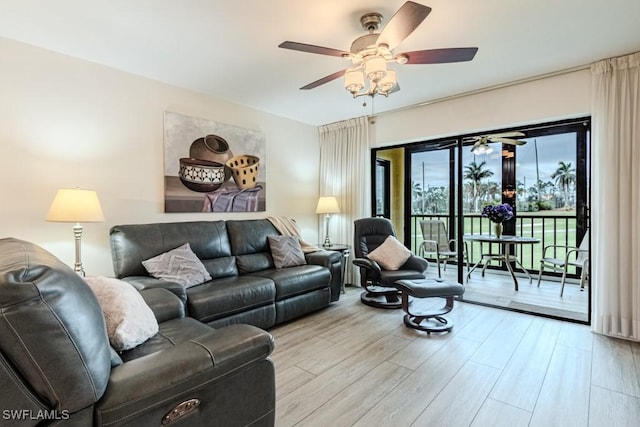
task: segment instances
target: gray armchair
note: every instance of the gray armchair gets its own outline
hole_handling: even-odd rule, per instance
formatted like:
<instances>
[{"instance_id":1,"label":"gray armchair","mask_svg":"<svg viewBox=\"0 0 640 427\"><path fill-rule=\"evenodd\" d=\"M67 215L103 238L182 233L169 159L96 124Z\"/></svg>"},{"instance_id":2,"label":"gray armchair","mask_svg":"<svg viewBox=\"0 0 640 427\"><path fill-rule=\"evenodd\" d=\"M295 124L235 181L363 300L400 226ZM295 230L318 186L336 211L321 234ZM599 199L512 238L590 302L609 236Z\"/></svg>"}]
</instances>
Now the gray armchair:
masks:
<instances>
[{"instance_id":1,"label":"gray armchair","mask_svg":"<svg viewBox=\"0 0 640 427\"><path fill-rule=\"evenodd\" d=\"M12 425L58 424L80 426L106 425L113 426L169 425L174 426L247 426L272 426L274 422L275 392L274 367L269 357L274 345L271 335L253 326L238 325L214 329L185 316L182 302L169 292L157 288L144 297L160 321L160 333L130 353L119 355L110 347L101 308L94 294L84 280L51 254L36 245L15 239L0 239L0 406Z\"/></svg>"},{"instance_id":2,"label":"gray armchair","mask_svg":"<svg viewBox=\"0 0 640 427\"><path fill-rule=\"evenodd\" d=\"M392 224L387 218L364 218L354 221L354 258L353 262L360 270L361 286L366 289L361 295L361 302L370 306L384 308L401 308L402 304L399 291L395 286L396 281L406 279L413 280L424 279L428 264L425 259L412 255L398 270L386 270L367 256L384 242L388 236L396 236Z\"/></svg>"}]
</instances>

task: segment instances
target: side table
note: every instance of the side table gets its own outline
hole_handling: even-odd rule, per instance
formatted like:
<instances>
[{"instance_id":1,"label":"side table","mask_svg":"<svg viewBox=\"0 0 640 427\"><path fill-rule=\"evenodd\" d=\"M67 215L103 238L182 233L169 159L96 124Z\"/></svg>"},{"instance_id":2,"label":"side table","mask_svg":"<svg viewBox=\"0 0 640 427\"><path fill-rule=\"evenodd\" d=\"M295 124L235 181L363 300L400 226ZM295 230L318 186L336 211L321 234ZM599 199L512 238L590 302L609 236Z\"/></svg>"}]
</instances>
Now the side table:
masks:
<instances>
[{"instance_id":1,"label":"side table","mask_svg":"<svg viewBox=\"0 0 640 427\"><path fill-rule=\"evenodd\" d=\"M325 250L329 250L341 252L343 257L342 263L341 280L341 292L344 293L345 291L345 282L346 268L348 263L348 259L350 255L350 246L346 244L336 243L329 246L324 246L321 244L316 245Z\"/></svg>"}]
</instances>

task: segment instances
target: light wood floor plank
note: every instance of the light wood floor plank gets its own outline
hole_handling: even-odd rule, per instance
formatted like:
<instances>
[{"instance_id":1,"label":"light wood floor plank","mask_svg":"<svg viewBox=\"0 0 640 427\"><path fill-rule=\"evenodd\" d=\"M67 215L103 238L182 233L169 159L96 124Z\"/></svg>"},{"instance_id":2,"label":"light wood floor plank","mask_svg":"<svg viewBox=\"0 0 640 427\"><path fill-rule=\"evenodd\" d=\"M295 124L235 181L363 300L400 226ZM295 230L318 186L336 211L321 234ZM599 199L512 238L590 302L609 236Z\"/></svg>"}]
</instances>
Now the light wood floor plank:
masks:
<instances>
[{"instance_id":1,"label":"light wood floor plank","mask_svg":"<svg viewBox=\"0 0 640 427\"><path fill-rule=\"evenodd\" d=\"M472 322L465 324L464 327L460 328L455 331L457 335L470 339L482 342L495 330L497 326L505 317L508 313L506 311L500 312L483 311L479 315L474 318Z\"/></svg>"},{"instance_id":2,"label":"light wood floor plank","mask_svg":"<svg viewBox=\"0 0 640 427\"><path fill-rule=\"evenodd\" d=\"M290 393L276 402L276 425L281 426L289 426L294 425L302 420L310 413L366 374L408 343L406 339L392 335L388 335L372 343L359 354L346 359L332 369L316 377L299 388L294 393Z\"/></svg>"},{"instance_id":3,"label":"light wood floor plank","mask_svg":"<svg viewBox=\"0 0 640 427\"><path fill-rule=\"evenodd\" d=\"M478 342L451 336L448 342L444 345L431 357L427 360L398 386L393 390L354 425L365 427L373 426L380 427L386 426L394 427L411 425L420 414L450 381L464 365L470 356L478 348Z\"/></svg>"},{"instance_id":4,"label":"light wood floor plank","mask_svg":"<svg viewBox=\"0 0 640 427\"><path fill-rule=\"evenodd\" d=\"M568 322L563 322L557 343L559 345L567 346L577 348L591 352L593 349L593 334L589 326L585 325Z\"/></svg>"},{"instance_id":5,"label":"light wood floor plank","mask_svg":"<svg viewBox=\"0 0 640 427\"><path fill-rule=\"evenodd\" d=\"M640 399L635 397L596 386L592 386L591 393L589 416L589 427L637 427L640 419Z\"/></svg>"},{"instance_id":6,"label":"light wood floor plank","mask_svg":"<svg viewBox=\"0 0 640 427\"><path fill-rule=\"evenodd\" d=\"M533 411L541 387L556 343L560 328L560 323L549 319L536 318L531 324L503 372L491 394L492 398L519 408L529 411Z\"/></svg>"},{"instance_id":7,"label":"light wood floor plank","mask_svg":"<svg viewBox=\"0 0 640 427\"><path fill-rule=\"evenodd\" d=\"M365 351L372 341L382 338L390 333L397 327L391 322L377 324L375 328L370 326L364 330L355 330L346 326L344 328L346 332L350 332L349 339L342 338L340 342L331 346L316 352L298 363L298 366L305 370L314 374L318 375L330 369L344 360L351 357L360 355Z\"/></svg>"},{"instance_id":8,"label":"light wood floor plank","mask_svg":"<svg viewBox=\"0 0 640 427\"><path fill-rule=\"evenodd\" d=\"M533 320L532 316L515 313L507 312L502 321L494 330L492 334L485 339L471 359L476 362L502 369L506 366Z\"/></svg>"},{"instance_id":9,"label":"light wood floor plank","mask_svg":"<svg viewBox=\"0 0 640 427\"><path fill-rule=\"evenodd\" d=\"M276 369L277 399L281 398L296 390L303 385L313 379L316 375L311 374L296 366L293 366L287 369Z\"/></svg>"},{"instance_id":10,"label":"light wood floor plank","mask_svg":"<svg viewBox=\"0 0 640 427\"><path fill-rule=\"evenodd\" d=\"M368 411L373 407L391 390L412 373L412 371L388 362L383 362L352 384L337 394L325 404L312 413L300 423L301 425L322 427L331 426L351 426Z\"/></svg>"},{"instance_id":11,"label":"light wood floor plank","mask_svg":"<svg viewBox=\"0 0 640 427\"><path fill-rule=\"evenodd\" d=\"M492 399L488 398L484 403L472 423L470 427L528 427L531 416L530 412L520 409Z\"/></svg>"},{"instance_id":12,"label":"light wood floor plank","mask_svg":"<svg viewBox=\"0 0 640 427\"><path fill-rule=\"evenodd\" d=\"M417 426L468 426L473 420L500 374L500 370L473 362L468 362L438 395L412 425Z\"/></svg>"},{"instance_id":13,"label":"light wood floor plank","mask_svg":"<svg viewBox=\"0 0 640 427\"><path fill-rule=\"evenodd\" d=\"M594 341L592 383L594 385L637 397L640 397L640 381L632 347L634 343L610 337L594 334Z\"/></svg>"},{"instance_id":14,"label":"light wood floor plank","mask_svg":"<svg viewBox=\"0 0 640 427\"><path fill-rule=\"evenodd\" d=\"M286 369L325 349L334 346L335 344L325 340L316 337L312 337L298 342L279 343L276 340L276 347L271 356L276 366L282 369Z\"/></svg>"},{"instance_id":15,"label":"light wood floor plank","mask_svg":"<svg viewBox=\"0 0 640 427\"><path fill-rule=\"evenodd\" d=\"M543 427L586 426L588 422L589 402L591 378L591 351L584 350L573 347L557 345L551 359L540 394L534 409L530 426L535 427Z\"/></svg>"}]
</instances>

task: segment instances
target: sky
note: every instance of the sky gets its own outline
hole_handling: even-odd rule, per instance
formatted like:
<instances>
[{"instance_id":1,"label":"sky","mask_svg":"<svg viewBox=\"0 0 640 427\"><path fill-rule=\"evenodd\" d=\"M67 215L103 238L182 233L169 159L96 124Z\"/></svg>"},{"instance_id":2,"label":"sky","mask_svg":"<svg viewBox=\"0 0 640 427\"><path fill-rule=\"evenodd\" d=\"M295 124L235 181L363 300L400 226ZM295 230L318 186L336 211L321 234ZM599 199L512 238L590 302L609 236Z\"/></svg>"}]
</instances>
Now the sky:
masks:
<instances>
[{"instance_id":1,"label":"sky","mask_svg":"<svg viewBox=\"0 0 640 427\"><path fill-rule=\"evenodd\" d=\"M536 183L535 155L537 147L540 176L541 181L554 181L550 176L558 167L559 161L571 162L572 166L576 167L576 154L575 133L567 133L531 138L520 138L528 143L517 147L516 154L516 172L518 181L525 181L528 188ZM448 186L449 156L448 150L441 150L418 153L414 157L412 172L412 181L422 184L423 174L422 164L424 161L424 176L425 186ZM475 156L476 163L487 161L486 168L494 172L494 175L488 180L500 182L501 172L500 143L489 144L495 152L485 155ZM466 146L463 150L463 160L465 165L472 161L474 156Z\"/></svg>"}]
</instances>

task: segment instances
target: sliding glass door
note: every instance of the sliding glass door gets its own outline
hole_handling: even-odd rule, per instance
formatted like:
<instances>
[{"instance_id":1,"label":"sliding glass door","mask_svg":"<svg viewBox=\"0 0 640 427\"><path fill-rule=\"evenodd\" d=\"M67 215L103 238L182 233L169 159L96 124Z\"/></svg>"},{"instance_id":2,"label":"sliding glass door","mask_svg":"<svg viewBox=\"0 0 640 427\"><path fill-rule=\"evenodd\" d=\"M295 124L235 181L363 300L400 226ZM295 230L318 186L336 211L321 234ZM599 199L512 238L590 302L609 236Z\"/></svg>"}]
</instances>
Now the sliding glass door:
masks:
<instances>
[{"instance_id":1,"label":"sliding glass door","mask_svg":"<svg viewBox=\"0 0 640 427\"><path fill-rule=\"evenodd\" d=\"M589 118L485 132L490 135L508 134L517 136L506 138L497 137L487 140L483 150L472 150L478 135L460 135L456 137L409 144L380 151L385 159L394 158L393 168L403 171L402 197L397 197L397 180L383 180L382 172L374 185L377 214L385 216L384 212L403 212L403 219L395 218L394 222L398 235L404 235L405 244L416 253L435 262L435 254L421 254L422 243L426 238L420 225L425 221L442 221L451 248L458 251L458 259L462 259L462 248L468 247L468 256L472 264L478 261L489 249L479 242L465 241L464 234L492 234L492 223L480 214L487 204L510 203L515 213L515 218L504 223L504 234L535 238L540 244L511 245L511 257L517 257L518 262L512 261L513 268L523 274L525 269L534 276L538 274L545 246L578 246L588 234L589 220ZM448 267L447 274L462 283L466 282L465 264L452 259ZM491 262L486 269L488 273L506 274L506 264ZM560 282L562 271L545 270L542 279ZM393 193L390 209L379 209L381 196ZM575 282L581 275L581 267L570 266L567 276ZM392 188L385 193L378 190L384 181ZM589 298L585 298L584 314L588 316ZM550 256L560 256L558 251Z\"/></svg>"}]
</instances>

